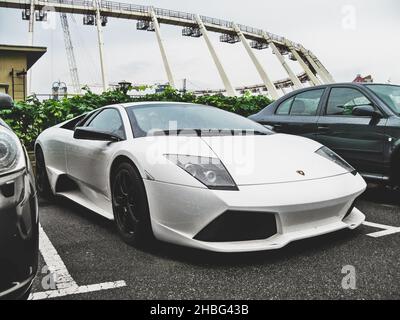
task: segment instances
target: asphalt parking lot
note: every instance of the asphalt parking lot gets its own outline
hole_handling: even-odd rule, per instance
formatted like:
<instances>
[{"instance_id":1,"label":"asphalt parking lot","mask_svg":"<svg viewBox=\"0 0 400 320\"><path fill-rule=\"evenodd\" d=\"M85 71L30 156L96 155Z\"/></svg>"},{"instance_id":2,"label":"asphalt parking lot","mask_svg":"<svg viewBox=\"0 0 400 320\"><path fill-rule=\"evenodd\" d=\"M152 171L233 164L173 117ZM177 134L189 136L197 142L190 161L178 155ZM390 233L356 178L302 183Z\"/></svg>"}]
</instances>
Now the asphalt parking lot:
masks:
<instances>
[{"instance_id":1,"label":"asphalt parking lot","mask_svg":"<svg viewBox=\"0 0 400 320\"><path fill-rule=\"evenodd\" d=\"M40 200L41 222L43 230L41 241L41 262L39 273L34 285L32 299L56 299L400 299L400 192L372 186L358 201L357 207L366 214L368 223L353 231L347 230L324 236L293 243L281 250L241 254L216 254L159 243L153 249L144 251L130 247L121 241L112 223L83 208L63 199L57 199L57 204ZM341 272L344 266L353 266L355 271L356 289L346 289L342 288L342 280L347 275Z\"/></svg>"}]
</instances>

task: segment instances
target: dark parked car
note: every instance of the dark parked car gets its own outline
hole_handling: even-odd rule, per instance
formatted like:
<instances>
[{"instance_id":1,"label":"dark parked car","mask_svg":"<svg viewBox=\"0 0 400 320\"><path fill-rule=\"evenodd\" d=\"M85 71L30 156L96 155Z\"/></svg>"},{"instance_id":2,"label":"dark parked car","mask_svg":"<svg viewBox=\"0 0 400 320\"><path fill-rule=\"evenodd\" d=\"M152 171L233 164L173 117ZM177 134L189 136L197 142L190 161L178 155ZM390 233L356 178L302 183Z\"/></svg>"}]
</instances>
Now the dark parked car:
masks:
<instances>
[{"instance_id":1,"label":"dark parked car","mask_svg":"<svg viewBox=\"0 0 400 320\"><path fill-rule=\"evenodd\" d=\"M335 84L306 88L291 93L281 98L270 105L257 114L250 116L250 119L271 127L277 132L304 136L315 140L327 146L339 154L360 172L367 179L400 185L400 86L386 84L356 83L346 83L344 84Z\"/></svg>"},{"instance_id":2,"label":"dark parked car","mask_svg":"<svg viewBox=\"0 0 400 320\"><path fill-rule=\"evenodd\" d=\"M23 299L29 296L33 280L37 272L39 251L38 246L39 235L38 206L34 180L29 160L26 152L17 137L5 123L0 118L0 299ZM0 93L0 110L12 107L13 101L9 96Z\"/></svg>"}]
</instances>

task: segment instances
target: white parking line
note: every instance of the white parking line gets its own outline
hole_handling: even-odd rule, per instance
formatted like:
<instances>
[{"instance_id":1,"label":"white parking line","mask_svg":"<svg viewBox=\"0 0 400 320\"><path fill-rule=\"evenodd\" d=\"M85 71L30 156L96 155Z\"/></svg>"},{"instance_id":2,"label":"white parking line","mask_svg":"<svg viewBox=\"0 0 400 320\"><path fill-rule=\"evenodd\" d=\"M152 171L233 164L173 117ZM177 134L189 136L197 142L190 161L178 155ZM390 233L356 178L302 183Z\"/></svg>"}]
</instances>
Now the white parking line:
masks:
<instances>
[{"instance_id":1,"label":"white parking line","mask_svg":"<svg viewBox=\"0 0 400 320\"><path fill-rule=\"evenodd\" d=\"M39 226L39 247L45 263L48 267L48 271L52 274L56 276L55 283L57 289L70 288L75 288L79 287L72 277L69 273L66 267L58 253L41 226Z\"/></svg>"},{"instance_id":2,"label":"white parking line","mask_svg":"<svg viewBox=\"0 0 400 320\"><path fill-rule=\"evenodd\" d=\"M70 295L118 288L127 286L126 285L125 281L109 282L84 286L80 286L77 284L69 273L66 267L58 253L41 226L39 226L39 247L41 253L50 273L55 276L54 280L56 289L40 292L32 293L29 298L31 300L38 300L65 296Z\"/></svg>"},{"instance_id":3,"label":"white parking line","mask_svg":"<svg viewBox=\"0 0 400 320\"><path fill-rule=\"evenodd\" d=\"M117 281L115 282L109 282L98 284L89 285L85 286L71 287L63 289L52 290L32 293L29 298L29 300L39 300L52 298L61 297L69 295L79 294L98 291L103 290L114 289L116 288L125 287L126 285L125 281Z\"/></svg>"},{"instance_id":4,"label":"white parking line","mask_svg":"<svg viewBox=\"0 0 400 320\"><path fill-rule=\"evenodd\" d=\"M384 236L391 235L396 233L400 233L400 227L386 226L388 225L379 224L365 221L363 224L363 225L375 228L382 229L384 230L368 234L366 235L368 236L376 238Z\"/></svg>"}]
</instances>

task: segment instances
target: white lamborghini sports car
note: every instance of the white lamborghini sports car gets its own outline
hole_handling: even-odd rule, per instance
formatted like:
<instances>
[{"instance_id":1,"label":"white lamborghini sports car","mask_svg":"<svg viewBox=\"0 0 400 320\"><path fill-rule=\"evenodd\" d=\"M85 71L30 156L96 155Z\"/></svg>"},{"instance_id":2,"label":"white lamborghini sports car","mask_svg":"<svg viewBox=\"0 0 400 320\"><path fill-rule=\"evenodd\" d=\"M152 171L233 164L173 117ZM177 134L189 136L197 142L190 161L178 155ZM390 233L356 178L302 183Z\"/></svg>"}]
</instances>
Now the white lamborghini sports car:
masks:
<instances>
[{"instance_id":1,"label":"white lamborghini sports car","mask_svg":"<svg viewBox=\"0 0 400 320\"><path fill-rule=\"evenodd\" d=\"M309 139L283 134L275 134L264 127L246 118L209 106L179 103L149 102L107 106L45 130L38 138L36 144L37 176L38 190L44 196L61 195L115 222L121 236L128 244L139 245L150 243L154 238L181 245L219 252L257 251L281 248L292 241L316 236L343 229L354 229L364 221L365 217L354 205L354 201L366 188L366 183L350 165L329 149Z\"/></svg>"}]
</instances>

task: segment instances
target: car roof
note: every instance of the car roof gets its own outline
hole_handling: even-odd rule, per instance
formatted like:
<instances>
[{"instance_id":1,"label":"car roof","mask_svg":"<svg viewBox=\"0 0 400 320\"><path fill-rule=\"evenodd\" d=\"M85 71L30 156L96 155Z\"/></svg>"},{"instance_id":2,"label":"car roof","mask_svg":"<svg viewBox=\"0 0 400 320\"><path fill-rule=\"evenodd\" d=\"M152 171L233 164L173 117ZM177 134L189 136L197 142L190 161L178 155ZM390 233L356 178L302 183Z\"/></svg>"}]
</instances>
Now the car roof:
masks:
<instances>
[{"instance_id":1,"label":"car roof","mask_svg":"<svg viewBox=\"0 0 400 320\"><path fill-rule=\"evenodd\" d=\"M302 88L297 91L312 89L324 88L332 86L354 86L363 87L369 85L393 85L394 87L394 84L384 83L374 83L362 82L364 83L358 82L336 82L338 83L333 83L325 84L314 86Z\"/></svg>"},{"instance_id":2,"label":"car roof","mask_svg":"<svg viewBox=\"0 0 400 320\"><path fill-rule=\"evenodd\" d=\"M207 106L199 104L182 102L158 101L147 101L145 102L135 102L120 104L118 105L126 108L131 107L135 107L147 105L188 105Z\"/></svg>"},{"instance_id":3,"label":"car roof","mask_svg":"<svg viewBox=\"0 0 400 320\"><path fill-rule=\"evenodd\" d=\"M298 93L305 92L310 90L323 89L334 86L344 86L361 87L359 88L364 87L368 85L392 85L394 84L380 83L371 83L363 82L365 83L355 82L337 82L339 83L335 83L325 84L313 86L301 88L288 93L273 102L280 101L288 96L292 96Z\"/></svg>"}]
</instances>

